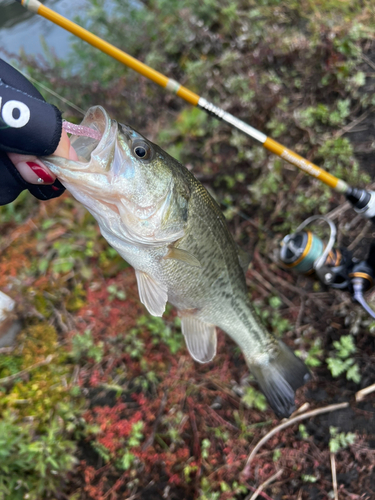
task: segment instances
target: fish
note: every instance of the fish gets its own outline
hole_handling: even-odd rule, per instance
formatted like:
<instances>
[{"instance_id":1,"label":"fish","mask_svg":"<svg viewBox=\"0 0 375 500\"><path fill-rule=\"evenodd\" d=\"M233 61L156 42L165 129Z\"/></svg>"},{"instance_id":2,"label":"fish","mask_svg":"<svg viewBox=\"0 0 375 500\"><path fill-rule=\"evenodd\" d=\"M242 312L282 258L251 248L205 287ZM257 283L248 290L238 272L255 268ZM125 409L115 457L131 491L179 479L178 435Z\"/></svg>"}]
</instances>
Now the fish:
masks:
<instances>
[{"instance_id":1,"label":"fish","mask_svg":"<svg viewBox=\"0 0 375 500\"><path fill-rule=\"evenodd\" d=\"M245 273L248 263L233 238L218 204L191 172L166 152L129 126L111 119L103 107L95 106L88 110L81 125L99 132L100 141L91 137L71 136L71 144L77 153L79 161L52 156L40 158L75 198L87 208L98 222L102 234L107 241L135 270L140 300L152 316L163 316L167 301L177 308L181 321L181 328L189 353L196 362L205 363L212 361L217 351L217 327L227 333L241 349L247 364L276 415L280 418L290 416L295 409L295 391L310 379L310 374L304 363L282 342L265 329L256 317L246 286Z\"/></svg>"}]
</instances>

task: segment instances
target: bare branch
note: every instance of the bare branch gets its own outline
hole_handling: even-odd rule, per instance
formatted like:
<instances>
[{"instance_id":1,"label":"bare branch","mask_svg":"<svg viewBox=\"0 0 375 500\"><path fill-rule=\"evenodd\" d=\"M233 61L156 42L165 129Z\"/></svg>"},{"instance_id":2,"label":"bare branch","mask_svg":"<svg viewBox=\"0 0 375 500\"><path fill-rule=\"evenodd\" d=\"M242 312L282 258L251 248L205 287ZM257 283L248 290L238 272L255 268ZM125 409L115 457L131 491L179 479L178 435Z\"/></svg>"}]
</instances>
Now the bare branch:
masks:
<instances>
[{"instance_id":1,"label":"bare branch","mask_svg":"<svg viewBox=\"0 0 375 500\"><path fill-rule=\"evenodd\" d=\"M245 466L242 473L247 476L250 470L250 466L252 461L260 448L272 437L280 431L298 422L317 415L342 409L347 408L349 405L348 401L343 403L341 403L327 406L322 408L318 408L296 416L285 421L280 424L274 428L262 438L254 448L250 454L248 458Z\"/></svg>"},{"instance_id":2,"label":"bare branch","mask_svg":"<svg viewBox=\"0 0 375 500\"><path fill-rule=\"evenodd\" d=\"M362 401L366 395L370 394L370 393L375 391L375 384L372 384L372 385L365 387L367 388L362 389L355 394L355 398L357 402L360 401Z\"/></svg>"},{"instance_id":3,"label":"bare branch","mask_svg":"<svg viewBox=\"0 0 375 500\"><path fill-rule=\"evenodd\" d=\"M278 478L283 472L283 469L281 469L278 471L260 485L255 491L250 498L244 500L255 500L259 495L265 487L266 487L272 482Z\"/></svg>"},{"instance_id":4,"label":"bare branch","mask_svg":"<svg viewBox=\"0 0 375 500\"><path fill-rule=\"evenodd\" d=\"M334 495L334 500L338 500L338 487L337 483L336 466L335 457L334 453L331 452L330 455L331 468L332 476L332 480Z\"/></svg>"}]
</instances>

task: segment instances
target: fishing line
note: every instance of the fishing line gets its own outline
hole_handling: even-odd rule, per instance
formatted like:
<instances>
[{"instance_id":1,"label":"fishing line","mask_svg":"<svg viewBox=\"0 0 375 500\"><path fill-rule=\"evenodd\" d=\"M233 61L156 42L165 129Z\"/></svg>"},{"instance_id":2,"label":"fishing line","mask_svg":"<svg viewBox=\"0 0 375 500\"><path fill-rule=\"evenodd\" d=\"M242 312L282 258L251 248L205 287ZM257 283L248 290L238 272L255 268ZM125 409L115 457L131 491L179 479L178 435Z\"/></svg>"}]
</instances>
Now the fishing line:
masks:
<instances>
[{"instance_id":1,"label":"fishing line","mask_svg":"<svg viewBox=\"0 0 375 500\"><path fill-rule=\"evenodd\" d=\"M51 89L35 79L29 75L24 73L24 72L17 68L17 70L33 83L37 85L50 94L57 98L83 115L85 115L85 111L81 108Z\"/></svg>"},{"instance_id":2,"label":"fishing line","mask_svg":"<svg viewBox=\"0 0 375 500\"><path fill-rule=\"evenodd\" d=\"M345 195L357 212L375 223L375 192L354 188L350 186L344 181L336 177L272 139L243 121L208 101L204 98L186 88L176 81L155 70L105 41L42 4L39 0L16 0L29 10L47 19L63 28L127 66L193 105L203 110L209 114L229 124L262 144L264 148L280 157L309 175L321 181L336 191Z\"/></svg>"}]
</instances>

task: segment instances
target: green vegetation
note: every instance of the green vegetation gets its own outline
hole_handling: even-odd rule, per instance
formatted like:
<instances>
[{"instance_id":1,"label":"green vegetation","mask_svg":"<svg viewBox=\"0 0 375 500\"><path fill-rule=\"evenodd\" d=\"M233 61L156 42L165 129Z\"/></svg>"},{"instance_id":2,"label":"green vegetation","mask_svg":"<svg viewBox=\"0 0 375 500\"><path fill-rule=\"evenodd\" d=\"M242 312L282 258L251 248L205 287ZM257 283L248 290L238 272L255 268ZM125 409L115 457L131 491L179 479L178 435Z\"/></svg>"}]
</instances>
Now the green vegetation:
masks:
<instances>
[{"instance_id":1,"label":"green vegetation","mask_svg":"<svg viewBox=\"0 0 375 500\"><path fill-rule=\"evenodd\" d=\"M251 408L255 408L261 411L266 410L268 406L267 402L263 394L250 386L245 388L245 392L243 398L242 396L242 401L246 407Z\"/></svg>"},{"instance_id":2,"label":"green vegetation","mask_svg":"<svg viewBox=\"0 0 375 500\"><path fill-rule=\"evenodd\" d=\"M306 474L302 474L301 477L302 481L311 483L315 483L318 479L316 476Z\"/></svg>"},{"instance_id":3,"label":"green vegetation","mask_svg":"<svg viewBox=\"0 0 375 500\"><path fill-rule=\"evenodd\" d=\"M66 354L58 347L56 332L52 327L43 324L28 327L19 337L20 347L12 354L1 359L0 372L0 498L4 500L11 498L16 500L49 498L61 485L62 481L77 463L76 452L77 444L76 440L83 427L84 422L81 418L82 410L82 401L72 396L67 385L67 378L71 376L71 367L66 364ZM29 377L25 381L24 376L16 377L19 372L29 369ZM42 364L49 356L55 358L53 363Z\"/></svg>"},{"instance_id":4,"label":"green vegetation","mask_svg":"<svg viewBox=\"0 0 375 500\"><path fill-rule=\"evenodd\" d=\"M314 339L311 346L306 353L296 349L295 354L300 357L301 357L307 366L312 367L319 367L322 363L321 358L324 352L322 348L322 342L319 337Z\"/></svg>"},{"instance_id":5,"label":"green vegetation","mask_svg":"<svg viewBox=\"0 0 375 500\"><path fill-rule=\"evenodd\" d=\"M338 377L345 372L347 380L352 380L357 383L360 383L361 377L359 367L353 356L357 351L352 335L348 335L346 336L341 336L339 341L334 341L333 344L335 351L333 356L328 357L326 361L333 377Z\"/></svg>"},{"instance_id":6,"label":"green vegetation","mask_svg":"<svg viewBox=\"0 0 375 500\"><path fill-rule=\"evenodd\" d=\"M255 304L255 309L258 315L262 322L266 327L271 329L275 335L280 337L287 331L291 328L291 323L287 318L283 318L280 311L282 304L282 302L280 298L276 296L271 296L268 300L269 307L263 304L261 308L258 304Z\"/></svg>"},{"instance_id":7,"label":"green vegetation","mask_svg":"<svg viewBox=\"0 0 375 500\"><path fill-rule=\"evenodd\" d=\"M336 453L341 450L348 447L349 445L353 445L356 439L356 434L351 432L346 433L344 432L339 433L336 427L330 426L330 435L329 448L331 453Z\"/></svg>"},{"instance_id":8,"label":"green vegetation","mask_svg":"<svg viewBox=\"0 0 375 500\"><path fill-rule=\"evenodd\" d=\"M66 477L67 473L71 471L78 461L75 455L76 447L75 442L65 437L65 433L56 417L50 420L47 431L37 436L35 432L35 426L31 423L20 426L17 417L9 412L5 412L0 421L0 498L4 500L12 498L14 500L22 500L26 498L32 500L39 500L56 491L60 486L62 477Z\"/></svg>"},{"instance_id":9,"label":"green vegetation","mask_svg":"<svg viewBox=\"0 0 375 500\"><path fill-rule=\"evenodd\" d=\"M75 362L82 362L84 358L93 359L97 363L101 362L103 358L103 342L95 343L90 330L87 330L81 335L78 334L73 337L72 342L72 347L71 356Z\"/></svg>"}]
</instances>

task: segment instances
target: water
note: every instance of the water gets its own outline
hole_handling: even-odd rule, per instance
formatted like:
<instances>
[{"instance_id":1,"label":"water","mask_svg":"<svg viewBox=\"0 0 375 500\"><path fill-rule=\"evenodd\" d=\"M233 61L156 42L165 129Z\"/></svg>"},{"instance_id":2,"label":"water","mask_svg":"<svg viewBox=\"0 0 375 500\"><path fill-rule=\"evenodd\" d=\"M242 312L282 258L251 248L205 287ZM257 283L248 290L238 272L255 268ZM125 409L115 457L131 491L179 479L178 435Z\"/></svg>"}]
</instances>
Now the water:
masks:
<instances>
[{"instance_id":1,"label":"water","mask_svg":"<svg viewBox=\"0 0 375 500\"><path fill-rule=\"evenodd\" d=\"M59 57L64 57L69 51L69 41L74 37L70 33L49 21L39 16L28 11L20 4L11 0L0 0L0 57L9 62L15 61L11 54L18 55L22 49L26 54L36 56L43 55L43 49L41 38L43 38L51 50ZM46 0L42 2L55 11L73 21L74 16L89 7L88 3L83 0Z\"/></svg>"},{"instance_id":2,"label":"water","mask_svg":"<svg viewBox=\"0 0 375 500\"><path fill-rule=\"evenodd\" d=\"M44 18L27 10L18 2L11 0L0 0L0 57L14 66L18 67L17 57L21 50L27 54L41 59L45 57L44 45L59 58L64 58L69 54L71 41L78 39L67 31ZM70 20L74 21L74 17L79 14L83 17L89 16L94 4L88 0L43 0L43 4ZM116 0L105 0L106 11L109 16L113 15L129 2L135 8L144 8L138 0L124 0L122 4ZM38 88L47 99L45 92L50 92L44 87Z\"/></svg>"}]
</instances>

